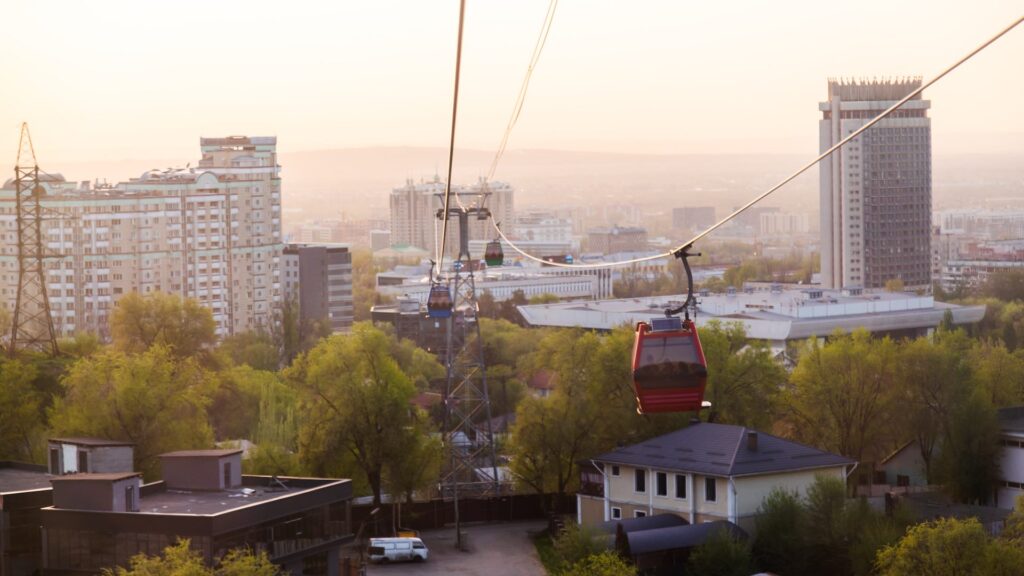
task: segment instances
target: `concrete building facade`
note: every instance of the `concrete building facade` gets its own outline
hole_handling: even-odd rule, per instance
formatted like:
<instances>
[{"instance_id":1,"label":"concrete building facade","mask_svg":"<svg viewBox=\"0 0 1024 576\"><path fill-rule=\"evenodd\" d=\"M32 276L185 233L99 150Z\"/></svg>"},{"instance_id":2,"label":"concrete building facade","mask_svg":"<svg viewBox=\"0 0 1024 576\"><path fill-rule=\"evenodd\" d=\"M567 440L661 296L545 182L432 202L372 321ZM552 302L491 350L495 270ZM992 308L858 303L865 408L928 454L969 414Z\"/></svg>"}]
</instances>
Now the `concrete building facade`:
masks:
<instances>
[{"instance_id":1,"label":"concrete building facade","mask_svg":"<svg viewBox=\"0 0 1024 576\"><path fill-rule=\"evenodd\" d=\"M647 249L648 239L647 229L637 227L623 227L616 226L609 228L602 228L592 229L588 231L587 251L603 254L643 251Z\"/></svg>"},{"instance_id":2,"label":"concrete building facade","mask_svg":"<svg viewBox=\"0 0 1024 576\"><path fill-rule=\"evenodd\" d=\"M909 288L931 288L931 133L928 112L930 102L917 97L820 163L820 212L822 284L826 289L848 287L881 288L891 279L900 279ZM828 81L828 101L818 104L823 117L819 122L820 149L824 152L922 84L917 78L888 81Z\"/></svg>"},{"instance_id":3,"label":"concrete building facade","mask_svg":"<svg viewBox=\"0 0 1024 576\"><path fill-rule=\"evenodd\" d=\"M281 185L275 137L234 137L200 139L202 157L196 167L147 171L139 177L114 185L67 182L58 174L41 183L46 192L41 204L50 217L44 220L42 233L51 256L47 264L47 286L54 325L60 336L89 331L109 338L109 315L116 300L132 291L144 294L159 291L197 299L212 312L221 336L270 326L281 300L279 273L281 250ZM0 191L0 302L9 309L14 307L18 282L15 189L9 180Z\"/></svg>"},{"instance_id":4,"label":"concrete building facade","mask_svg":"<svg viewBox=\"0 0 1024 576\"><path fill-rule=\"evenodd\" d=\"M437 218L437 211L442 208L443 202L438 196L445 193L445 182L435 175L433 180L416 182L410 179L403 187L393 189L390 196L391 240L393 246L413 246L434 253L441 236L440 222ZM463 194L462 199L467 206L476 205L476 195L485 192L491 193L486 203L495 221L502 223L503 231L507 234L514 234L514 191L509 184L501 182L488 182L482 178L472 185L456 185L452 187L452 194ZM496 235L489 221L469 218L469 240L492 240ZM458 252L459 228L458 221L449 221L449 256ZM453 198L451 207L457 207Z\"/></svg>"},{"instance_id":5,"label":"concrete building facade","mask_svg":"<svg viewBox=\"0 0 1024 576\"><path fill-rule=\"evenodd\" d=\"M286 302L298 302L300 318L303 322L328 320L333 332L346 332L351 329L354 319L352 287L352 255L347 244L288 244L284 250L282 264L282 282Z\"/></svg>"}]
</instances>

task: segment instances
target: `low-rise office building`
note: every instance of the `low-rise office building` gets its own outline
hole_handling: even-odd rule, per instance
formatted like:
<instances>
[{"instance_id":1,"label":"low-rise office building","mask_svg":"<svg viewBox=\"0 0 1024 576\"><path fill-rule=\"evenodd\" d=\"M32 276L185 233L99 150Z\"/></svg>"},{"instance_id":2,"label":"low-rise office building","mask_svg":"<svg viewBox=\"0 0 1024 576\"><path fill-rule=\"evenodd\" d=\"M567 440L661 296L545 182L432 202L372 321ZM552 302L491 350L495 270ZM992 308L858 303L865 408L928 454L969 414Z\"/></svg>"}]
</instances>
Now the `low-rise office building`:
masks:
<instances>
[{"instance_id":1,"label":"low-rise office building","mask_svg":"<svg viewBox=\"0 0 1024 576\"><path fill-rule=\"evenodd\" d=\"M208 564L213 564L233 548L245 547L265 553L290 574L339 575L340 547L353 539L349 505L352 493L350 480L253 476L241 474L241 450L193 450L166 454L161 457L165 480L143 485L138 473L77 474L53 478L53 506L42 509L43 574L96 574L106 567L127 566L131 557L140 553L155 555L184 537Z\"/></svg>"},{"instance_id":2,"label":"low-rise office building","mask_svg":"<svg viewBox=\"0 0 1024 576\"><path fill-rule=\"evenodd\" d=\"M45 466L3 461L0 465L0 576L31 574L39 568L41 557L39 531L41 509L52 504L51 478Z\"/></svg>"}]
</instances>

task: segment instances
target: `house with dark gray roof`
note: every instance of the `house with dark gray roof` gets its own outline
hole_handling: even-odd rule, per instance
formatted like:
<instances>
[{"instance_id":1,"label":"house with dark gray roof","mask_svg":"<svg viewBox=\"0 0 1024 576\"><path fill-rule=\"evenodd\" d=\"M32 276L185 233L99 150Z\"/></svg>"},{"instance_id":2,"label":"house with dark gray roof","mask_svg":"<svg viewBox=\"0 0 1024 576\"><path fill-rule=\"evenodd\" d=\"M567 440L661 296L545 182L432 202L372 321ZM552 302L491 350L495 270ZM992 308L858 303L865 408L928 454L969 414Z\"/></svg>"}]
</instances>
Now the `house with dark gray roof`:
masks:
<instances>
[{"instance_id":1,"label":"house with dark gray roof","mask_svg":"<svg viewBox=\"0 0 1024 576\"><path fill-rule=\"evenodd\" d=\"M578 520L581 524L595 526L607 521L669 513L679 515L691 524L727 520L749 530L753 528L753 519L764 498L776 487L803 494L819 474L845 479L857 465L854 460L772 435L738 426L710 423L695 423L685 428L595 457L584 470L578 500Z\"/></svg>"}]
</instances>

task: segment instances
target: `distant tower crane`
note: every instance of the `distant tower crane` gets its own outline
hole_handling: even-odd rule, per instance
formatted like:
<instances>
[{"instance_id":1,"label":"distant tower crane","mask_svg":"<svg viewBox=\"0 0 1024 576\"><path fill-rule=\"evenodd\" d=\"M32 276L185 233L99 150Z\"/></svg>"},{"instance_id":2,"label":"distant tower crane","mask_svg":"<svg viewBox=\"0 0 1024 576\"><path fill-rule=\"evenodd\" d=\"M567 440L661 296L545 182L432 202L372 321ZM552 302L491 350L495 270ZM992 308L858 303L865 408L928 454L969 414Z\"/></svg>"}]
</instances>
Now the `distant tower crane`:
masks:
<instances>
[{"instance_id":1,"label":"distant tower crane","mask_svg":"<svg viewBox=\"0 0 1024 576\"><path fill-rule=\"evenodd\" d=\"M18 283L8 352L13 358L21 349L55 354L59 353L49 302L46 280L45 257L42 228L43 212L41 201L46 192L40 181L40 173L27 123L22 123L15 172L18 274Z\"/></svg>"}]
</instances>

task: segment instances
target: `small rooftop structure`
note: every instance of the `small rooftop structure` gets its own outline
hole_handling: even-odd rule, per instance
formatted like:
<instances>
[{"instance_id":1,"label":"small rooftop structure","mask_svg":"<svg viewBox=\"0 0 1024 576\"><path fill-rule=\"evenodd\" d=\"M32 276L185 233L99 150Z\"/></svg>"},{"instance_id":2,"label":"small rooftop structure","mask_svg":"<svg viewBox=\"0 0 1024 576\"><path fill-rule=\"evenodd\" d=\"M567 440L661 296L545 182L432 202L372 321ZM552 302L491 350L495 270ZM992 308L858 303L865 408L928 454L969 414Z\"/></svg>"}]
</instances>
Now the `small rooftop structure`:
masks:
<instances>
[{"instance_id":1,"label":"small rooftop structure","mask_svg":"<svg viewBox=\"0 0 1024 576\"><path fill-rule=\"evenodd\" d=\"M223 490L239 486L242 481L241 468L242 448L228 449L186 450L160 454L164 481L168 488L174 490Z\"/></svg>"},{"instance_id":2,"label":"small rooftop structure","mask_svg":"<svg viewBox=\"0 0 1024 576\"><path fill-rule=\"evenodd\" d=\"M48 470L51 474L58 475L78 473L96 473L126 472L134 470L134 446L133 442L90 437L59 437L48 439Z\"/></svg>"}]
</instances>

